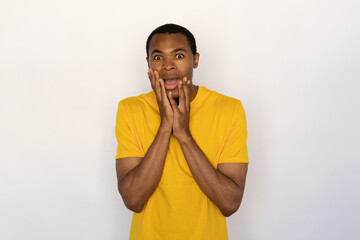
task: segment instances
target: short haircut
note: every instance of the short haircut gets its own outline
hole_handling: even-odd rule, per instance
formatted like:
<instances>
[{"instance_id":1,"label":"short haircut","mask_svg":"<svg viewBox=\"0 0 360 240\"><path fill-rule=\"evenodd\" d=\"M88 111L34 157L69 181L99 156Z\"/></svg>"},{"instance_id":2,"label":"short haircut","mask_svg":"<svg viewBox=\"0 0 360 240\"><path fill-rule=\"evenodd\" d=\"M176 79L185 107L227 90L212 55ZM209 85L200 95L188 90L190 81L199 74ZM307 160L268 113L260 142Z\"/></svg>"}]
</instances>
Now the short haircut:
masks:
<instances>
[{"instance_id":1,"label":"short haircut","mask_svg":"<svg viewBox=\"0 0 360 240\"><path fill-rule=\"evenodd\" d=\"M175 34L179 33L185 35L187 39L190 46L191 50L194 56L197 52L196 42L193 35L189 30L184 27L174 24L166 24L159 27L152 31L150 35L148 37L146 44L146 53L148 58L149 56L149 48L150 42L152 38L155 34L162 34L166 33L171 34Z\"/></svg>"}]
</instances>

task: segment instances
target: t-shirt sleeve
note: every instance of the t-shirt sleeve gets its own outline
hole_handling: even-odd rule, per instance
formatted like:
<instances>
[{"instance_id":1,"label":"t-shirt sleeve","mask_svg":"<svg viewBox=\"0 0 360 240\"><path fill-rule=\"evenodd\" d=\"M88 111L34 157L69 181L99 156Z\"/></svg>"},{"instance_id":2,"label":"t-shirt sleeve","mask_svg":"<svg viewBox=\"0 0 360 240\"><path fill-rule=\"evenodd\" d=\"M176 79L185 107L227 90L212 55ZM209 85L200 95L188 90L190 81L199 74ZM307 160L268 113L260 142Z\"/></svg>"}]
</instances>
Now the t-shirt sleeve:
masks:
<instances>
[{"instance_id":1,"label":"t-shirt sleeve","mask_svg":"<svg viewBox=\"0 0 360 240\"><path fill-rule=\"evenodd\" d=\"M217 163L249 163L248 157L247 148L247 143L246 145L247 138L246 119L245 112L242 106L240 100L236 107L231 124L231 128L224 146L223 150L220 155L219 162Z\"/></svg>"},{"instance_id":2,"label":"t-shirt sleeve","mask_svg":"<svg viewBox=\"0 0 360 240\"><path fill-rule=\"evenodd\" d=\"M124 104L121 100L118 106L117 116L116 118L115 135L118 143L117 150L116 159L120 158L129 157L143 157L143 154L139 146L134 133L134 123L129 122Z\"/></svg>"}]
</instances>

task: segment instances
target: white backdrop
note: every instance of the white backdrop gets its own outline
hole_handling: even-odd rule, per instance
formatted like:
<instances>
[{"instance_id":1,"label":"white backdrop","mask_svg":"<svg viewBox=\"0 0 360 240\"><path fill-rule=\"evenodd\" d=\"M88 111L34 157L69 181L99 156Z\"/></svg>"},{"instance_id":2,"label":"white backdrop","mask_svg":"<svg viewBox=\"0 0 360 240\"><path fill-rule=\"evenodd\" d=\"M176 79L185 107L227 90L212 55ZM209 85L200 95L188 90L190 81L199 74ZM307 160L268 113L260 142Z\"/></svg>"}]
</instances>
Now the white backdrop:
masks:
<instances>
[{"instance_id":1,"label":"white backdrop","mask_svg":"<svg viewBox=\"0 0 360 240\"><path fill-rule=\"evenodd\" d=\"M24 0L1 0L0 5L0 148L0 240L41 239L61 240L66 239L107 240L128 239L132 212L127 210L117 192L114 159L116 148L114 128L118 100L151 90L146 74L145 43L148 34L159 25L171 22L183 25L191 30L196 37L200 54L200 66L195 72L194 83L242 100L247 115L248 125L248 146L250 161L247 183L241 208L228 219L229 238L233 240L359 239L360 163L359 141L360 39L360 2L356 0L234 1L146 1Z\"/></svg>"}]
</instances>

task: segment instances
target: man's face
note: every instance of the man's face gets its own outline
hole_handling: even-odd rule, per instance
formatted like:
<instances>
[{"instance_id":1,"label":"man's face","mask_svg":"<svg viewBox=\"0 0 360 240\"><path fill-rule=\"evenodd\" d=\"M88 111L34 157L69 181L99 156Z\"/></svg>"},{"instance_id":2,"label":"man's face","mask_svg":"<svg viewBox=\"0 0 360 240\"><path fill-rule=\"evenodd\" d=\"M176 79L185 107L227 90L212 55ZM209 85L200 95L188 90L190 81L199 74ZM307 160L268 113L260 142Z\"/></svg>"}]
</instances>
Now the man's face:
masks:
<instances>
[{"instance_id":1,"label":"man's face","mask_svg":"<svg viewBox=\"0 0 360 240\"><path fill-rule=\"evenodd\" d=\"M193 68L197 67L199 59L199 53L193 55L187 39L185 35L179 33L177 34L155 34L152 38L149 45L149 57L147 58L148 66L159 73L159 75L164 81L167 94L172 91L174 99L179 97L179 93L177 85L179 81L186 77L192 82Z\"/></svg>"}]
</instances>

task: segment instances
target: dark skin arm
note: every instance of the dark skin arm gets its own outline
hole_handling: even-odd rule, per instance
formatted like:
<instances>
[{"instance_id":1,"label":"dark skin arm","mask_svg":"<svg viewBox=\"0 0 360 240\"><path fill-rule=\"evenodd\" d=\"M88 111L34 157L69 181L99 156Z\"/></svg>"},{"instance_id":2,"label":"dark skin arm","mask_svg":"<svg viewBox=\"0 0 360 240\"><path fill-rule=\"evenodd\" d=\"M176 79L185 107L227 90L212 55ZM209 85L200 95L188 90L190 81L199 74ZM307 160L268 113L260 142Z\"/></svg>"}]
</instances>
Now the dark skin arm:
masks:
<instances>
[{"instance_id":1,"label":"dark skin arm","mask_svg":"<svg viewBox=\"0 0 360 240\"><path fill-rule=\"evenodd\" d=\"M189 94L189 83L185 77L179 86L179 107L170 93L170 101L167 99L163 81L158 77L157 73L151 70L149 75L153 88L157 96L158 103L161 117L161 123L157 134L154 140L144 158L121 158L116 160L116 167L118 179L118 188L126 206L131 210L137 212L141 212L144 206L156 188L161 178L167 150L171 133L173 131L174 136L178 139L190 169L197 183L202 190L219 208L224 216L229 216L235 212L240 205L244 189L247 170L247 163L227 163L219 164L217 169L214 168L191 136L189 129L189 115L190 111Z\"/></svg>"},{"instance_id":2,"label":"dark skin arm","mask_svg":"<svg viewBox=\"0 0 360 240\"><path fill-rule=\"evenodd\" d=\"M174 135L178 140L185 156L186 160L194 178L201 189L219 208L223 215L227 217L236 212L240 205L243 195L247 171L248 165L247 163L225 163L219 164L217 170L213 167L205 155L198 146L192 137L189 128L190 103L189 100L189 89L190 81L183 80L185 81L179 83L179 107L170 93L170 101L174 113L173 132Z\"/></svg>"},{"instance_id":3,"label":"dark skin arm","mask_svg":"<svg viewBox=\"0 0 360 240\"><path fill-rule=\"evenodd\" d=\"M167 98L163 80L159 76L157 72L153 72L150 68L149 72L149 76L151 83L156 95L161 117L161 123L153 142L143 158L134 157L124 158L120 158L116 160L116 167L118 182L118 188L125 204L129 209L135 212L141 212L144 206L158 185L161 178L172 129L173 115L170 104Z\"/></svg>"}]
</instances>

